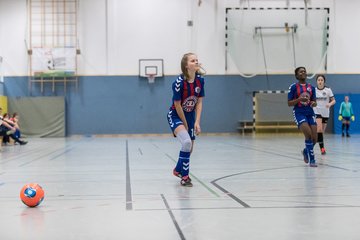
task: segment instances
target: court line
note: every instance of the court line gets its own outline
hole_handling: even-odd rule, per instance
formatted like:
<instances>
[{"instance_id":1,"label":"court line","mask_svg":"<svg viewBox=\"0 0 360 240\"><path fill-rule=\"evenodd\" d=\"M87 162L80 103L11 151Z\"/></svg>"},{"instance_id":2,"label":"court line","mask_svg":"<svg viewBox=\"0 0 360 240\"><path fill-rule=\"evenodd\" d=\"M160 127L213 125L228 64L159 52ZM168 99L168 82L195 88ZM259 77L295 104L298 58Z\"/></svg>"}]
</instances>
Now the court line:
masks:
<instances>
[{"instance_id":1,"label":"court line","mask_svg":"<svg viewBox=\"0 0 360 240\"><path fill-rule=\"evenodd\" d=\"M9 153L4 151L4 152L8 155L4 157L6 160L0 162L2 164L8 163L9 162L13 162L14 160L18 160L22 158L28 157L29 155L30 154L34 152L40 152L44 150L43 147L40 146L40 147L30 149L23 152L16 152L16 155L10 155L9 157Z\"/></svg>"},{"instance_id":2,"label":"court line","mask_svg":"<svg viewBox=\"0 0 360 240\"><path fill-rule=\"evenodd\" d=\"M290 156L290 155L276 153L271 151L268 151L252 147L248 146L238 145L240 144L229 143L225 143L225 144L242 148L249 150L249 149L252 150L259 152L266 153L272 155L288 158L292 160L300 161L303 162L303 157L299 155L301 159L294 159L293 155ZM321 165L329 167L334 168L341 170L354 172L358 172L358 170L354 170L345 168L319 162L319 160L317 160L317 162L320 166Z\"/></svg>"},{"instance_id":3,"label":"court line","mask_svg":"<svg viewBox=\"0 0 360 240\"><path fill-rule=\"evenodd\" d=\"M73 150L75 147L69 147L71 148L67 149L61 153L60 153L57 155L56 155L53 157L47 160L51 160L50 161L55 159L65 154L66 153L67 153Z\"/></svg>"},{"instance_id":4,"label":"court line","mask_svg":"<svg viewBox=\"0 0 360 240\"><path fill-rule=\"evenodd\" d=\"M53 154L59 151L62 151L63 148L61 147L59 148L54 150L40 156L35 159L31 160L27 162L25 162L19 165L18 167L22 167L37 161L41 160L43 158Z\"/></svg>"},{"instance_id":5,"label":"court line","mask_svg":"<svg viewBox=\"0 0 360 240\"><path fill-rule=\"evenodd\" d=\"M186 239L179 225L176 220L174 215L166 199L162 193L161 196L161 197L166 207L166 209L168 212L172 220L179 235L182 240L185 240Z\"/></svg>"},{"instance_id":6,"label":"court line","mask_svg":"<svg viewBox=\"0 0 360 240\"><path fill-rule=\"evenodd\" d=\"M354 206L316 206L310 205L312 206L274 206L268 207L270 206L258 207L252 207L248 208L240 207L214 207L194 208L172 208L172 210L180 211L195 210L200 210L198 211L205 210L240 210L261 209L337 209L356 208L360 208L360 206L352 205ZM162 209L156 208L158 209L152 208L154 209L137 209L133 211L163 211L168 209Z\"/></svg>"},{"instance_id":7,"label":"court line","mask_svg":"<svg viewBox=\"0 0 360 240\"><path fill-rule=\"evenodd\" d=\"M128 144L128 141L126 138L126 210L133 210L132 199L131 187L130 176L129 156Z\"/></svg>"},{"instance_id":8,"label":"court line","mask_svg":"<svg viewBox=\"0 0 360 240\"><path fill-rule=\"evenodd\" d=\"M239 203L244 207L246 208L250 208L251 206L246 203L224 188L222 187L218 184L216 182L223 179L235 176L240 175L251 173L255 173L260 172L272 170L286 169L288 168L301 167L299 166L290 166L288 167L272 168L266 169L262 169L250 171L243 172L227 175L216 179L210 182L214 185L214 186L234 200ZM304 167L302 166L301 166L302 168Z\"/></svg>"},{"instance_id":9,"label":"court line","mask_svg":"<svg viewBox=\"0 0 360 240\"><path fill-rule=\"evenodd\" d=\"M240 199L236 197L236 196L229 192L224 188L219 185L214 181L210 182L217 188L221 191L223 192L231 198L240 204L244 207L246 208L250 208L250 205L249 205Z\"/></svg>"},{"instance_id":10,"label":"court line","mask_svg":"<svg viewBox=\"0 0 360 240\"><path fill-rule=\"evenodd\" d=\"M353 170L345 168L332 165L325 163L321 163L321 162L317 164L321 165L337 169L341 170L354 172L358 172L358 170Z\"/></svg>"}]
</instances>

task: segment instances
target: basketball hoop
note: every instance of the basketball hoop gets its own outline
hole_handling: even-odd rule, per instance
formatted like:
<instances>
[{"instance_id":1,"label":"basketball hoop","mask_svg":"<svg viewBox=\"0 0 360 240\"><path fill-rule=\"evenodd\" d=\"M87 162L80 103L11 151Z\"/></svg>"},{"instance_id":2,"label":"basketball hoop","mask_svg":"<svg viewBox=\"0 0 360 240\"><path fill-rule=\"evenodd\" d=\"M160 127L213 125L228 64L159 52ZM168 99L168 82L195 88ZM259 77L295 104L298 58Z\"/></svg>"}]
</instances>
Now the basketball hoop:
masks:
<instances>
[{"instance_id":1,"label":"basketball hoop","mask_svg":"<svg viewBox=\"0 0 360 240\"><path fill-rule=\"evenodd\" d=\"M153 84L155 81L155 76L157 75L153 74L146 74L147 79L148 77L148 82L149 84Z\"/></svg>"}]
</instances>

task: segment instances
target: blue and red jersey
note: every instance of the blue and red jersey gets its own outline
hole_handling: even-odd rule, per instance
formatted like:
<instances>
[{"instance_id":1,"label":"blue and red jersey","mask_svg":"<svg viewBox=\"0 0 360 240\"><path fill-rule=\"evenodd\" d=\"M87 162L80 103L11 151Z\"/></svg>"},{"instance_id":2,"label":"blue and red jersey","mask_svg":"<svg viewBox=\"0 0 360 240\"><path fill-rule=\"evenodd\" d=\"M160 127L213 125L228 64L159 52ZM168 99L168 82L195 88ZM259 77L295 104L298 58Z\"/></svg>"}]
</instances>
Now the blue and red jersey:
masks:
<instances>
[{"instance_id":1,"label":"blue and red jersey","mask_svg":"<svg viewBox=\"0 0 360 240\"><path fill-rule=\"evenodd\" d=\"M169 110L175 110L175 107L174 102L177 101L181 101L182 108L186 117L188 114L193 115L195 112L195 107L198 101L198 98L203 97L205 96L204 87L204 79L200 74L196 74L194 81L195 82L189 83L188 81L184 80L184 76L183 75L179 75L172 85L173 95L172 101L172 105Z\"/></svg>"},{"instance_id":2,"label":"blue and red jersey","mask_svg":"<svg viewBox=\"0 0 360 240\"><path fill-rule=\"evenodd\" d=\"M288 100L293 100L298 98L301 96L306 96L308 97L310 101L316 101L316 92L315 87L308 83L302 84L298 83L294 83L289 87ZM310 103L306 103L300 102L294 106L293 110L297 113L301 113L306 115L309 114L314 114L313 108L310 105Z\"/></svg>"}]
</instances>

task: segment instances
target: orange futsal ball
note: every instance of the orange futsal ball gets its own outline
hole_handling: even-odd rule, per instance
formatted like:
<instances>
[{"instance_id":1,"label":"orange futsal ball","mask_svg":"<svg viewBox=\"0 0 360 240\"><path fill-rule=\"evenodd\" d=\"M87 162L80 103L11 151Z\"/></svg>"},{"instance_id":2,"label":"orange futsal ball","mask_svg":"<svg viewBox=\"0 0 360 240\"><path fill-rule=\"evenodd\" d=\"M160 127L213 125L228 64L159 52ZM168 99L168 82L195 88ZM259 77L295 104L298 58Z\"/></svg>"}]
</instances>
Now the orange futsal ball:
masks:
<instances>
[{"instance_id":1,"label":"orange futsal ball","mask_svg":"<svg viewBox=\"0 0 360 240\"><path fill-rule=\"evenodd\" d=\"M26 205L30 207L35 207L37 206L43 201L44 197L44 191L42 187L39 184L35 183L28 183L30 184L25 184L22 188L20 192L20 198L22 202Z\"/></svg>"}]
</instances>

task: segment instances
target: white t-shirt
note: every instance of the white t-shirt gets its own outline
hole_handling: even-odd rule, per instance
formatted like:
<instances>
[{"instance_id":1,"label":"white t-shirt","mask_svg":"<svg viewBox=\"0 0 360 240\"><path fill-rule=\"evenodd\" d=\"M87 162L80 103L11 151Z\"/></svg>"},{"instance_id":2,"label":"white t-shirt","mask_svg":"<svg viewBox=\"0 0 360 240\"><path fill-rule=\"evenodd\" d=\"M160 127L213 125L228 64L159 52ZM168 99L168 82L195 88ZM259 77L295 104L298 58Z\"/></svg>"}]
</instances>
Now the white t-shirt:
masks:
<instances>
[{"instance_id":1,"label":"white t-shirt","mask_svg":"<svg viewBox=\"0 0 360 240\"><path fill-rule=\"evenodd\" d=\"M328 118L329 116L330 109L326 107L326 103L327 104L330 102L330 98L334 97L332 90L330 88L325 86L322 90L321 88L321 90L316 87L316 96L317 106L313 108L315 113L315 114L320 115L323 117Z\"/></svg>"}]
</instances>

